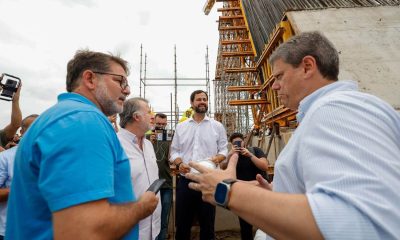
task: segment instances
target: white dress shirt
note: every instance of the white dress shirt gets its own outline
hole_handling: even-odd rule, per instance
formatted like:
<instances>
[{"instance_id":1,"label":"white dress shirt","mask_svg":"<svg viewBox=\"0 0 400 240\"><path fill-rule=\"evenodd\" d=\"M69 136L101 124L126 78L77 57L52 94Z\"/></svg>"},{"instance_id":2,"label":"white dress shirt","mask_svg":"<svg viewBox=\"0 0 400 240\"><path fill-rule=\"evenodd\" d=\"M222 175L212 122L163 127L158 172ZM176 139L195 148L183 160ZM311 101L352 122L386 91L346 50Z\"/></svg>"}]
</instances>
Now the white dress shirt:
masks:
<instances>
[{"instance_id":1,"label":"white dress shirt","mask_svg":"<svg viewBox=\"0 0 400 240\"><path fill-rule=\"evenodd\" d=\"M136 135L123 128L121 128L117 135L130 161L131 173L131 178L134 192L137 198L141 196L155 180L159 178L158 171L158 167L153 146L151 142L144 138L143 141L143 152L139 147ZM147 240L154 239L159 235L161 224L161 201L159 201L157 207L153 213L153 214L139 222L139 240ZM160 193L156 194L160 199Z\"/></svg>"},{"instance_id":2,"label":"white dress shirt","mask_svg":"<svg viewBox=\"0 0 400 240\"><path fill-rule=\"evenodd\" d=\"M199 124L192 118L178 124L171 145L171 154L170 161L173 162L177 157L182 158L183 163L187 164L191 161L197 161L215 156L215 155L220 154L226 156L228 152L227 147L227 135L225 129L221 123L206 116Z\"/></svg>"}]
</instances>

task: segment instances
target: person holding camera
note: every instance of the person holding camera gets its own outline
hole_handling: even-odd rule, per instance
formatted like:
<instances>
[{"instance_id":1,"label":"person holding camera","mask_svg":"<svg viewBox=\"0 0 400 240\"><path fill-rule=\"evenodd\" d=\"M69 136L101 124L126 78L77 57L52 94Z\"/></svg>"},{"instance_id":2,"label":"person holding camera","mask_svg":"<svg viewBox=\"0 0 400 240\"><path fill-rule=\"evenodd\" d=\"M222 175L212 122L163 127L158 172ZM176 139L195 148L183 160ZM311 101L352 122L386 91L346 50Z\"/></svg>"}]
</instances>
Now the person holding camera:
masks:
<instances>
[{"instance_id":1,"label":"person holding camera","mask_svg":"<svg viewBox=\"0 0 400 240\"><path fill-rule=\"evenodd\" d=\"M157 160L159 175L160 179L165 179L166 181L162 186L160 190L161 202L162 209L161 214L161 229L160 233L157 238L157 240L163 240L168 239L168 232L169 218L173 195L173 191L172 186L173 186L171 173L169 161L169 155L170 141L166 141L166 136L164 136L166 133L166 127L168 123L167 119L167 115L163 113L157 113L155 116L155 131L150 138L154 140L152 141ZM160 139L160 134L162 136Z\"/></svg>"},{"instance_id":2,"label":"person holding camera","mask_svg":"<svg viewBox=\"0 0 400 240\"><path fill-rule=\"evenodd\" d=\"M21 124L22 120L22 115L21 110L19 104L20 94L22 86L22 84L20 84L17 90L12 99L12 101L11 120L9 124L2 129L0 131L0 150L1 152L1 148L6 149L10 148L10 144L8 147L7 144L12 141L15 135Z\"/></svg>"},{"instance_id":3,"label":"person holding camera","mask_svg":"<svg viewBox=\"0 0 400 240\"><path fill-rule=\"evenodd\" d=\"M238 153L238 162L236 167L237 179L247 181L251 181L256 180L256 176L259 175L263 177L267 177L266 172L268 168L268 162L262 149L255 147L245 147L244 136L240 133L236 132L230 135L229 141L232 145L232 149L230 151L226 160L221 163L221 168L224 169L226 168L229 160L234 153ZM240 228L241 234L241 239L253 239L253 226L247 222L243 219L239 217Z\"/></svg>"}]
</instances>

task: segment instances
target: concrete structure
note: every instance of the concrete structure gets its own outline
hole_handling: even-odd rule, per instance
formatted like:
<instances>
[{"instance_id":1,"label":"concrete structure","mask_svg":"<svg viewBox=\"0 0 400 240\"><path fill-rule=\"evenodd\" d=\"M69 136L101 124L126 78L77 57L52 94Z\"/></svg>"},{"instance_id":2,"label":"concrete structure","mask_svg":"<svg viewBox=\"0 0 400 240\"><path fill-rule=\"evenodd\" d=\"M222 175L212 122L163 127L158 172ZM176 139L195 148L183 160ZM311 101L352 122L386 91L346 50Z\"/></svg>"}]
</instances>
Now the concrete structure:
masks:
<instances>
[{"instance_id":1,"label":"concrete structure","mask_svg":"<svg viewBox=\"0 0 400 240\"><path fill-rule=\"evenodd\" d=\"M391 104L395 109L400 110L400 39L400 7L385 6L383 7L347 8L289 12L286 14L295 33L317 30L323 32L334 44L337 48L340 54L340 79L352 79L358 81L362 91L373 94L383 99Z\"/></svg>"}]
</instances>

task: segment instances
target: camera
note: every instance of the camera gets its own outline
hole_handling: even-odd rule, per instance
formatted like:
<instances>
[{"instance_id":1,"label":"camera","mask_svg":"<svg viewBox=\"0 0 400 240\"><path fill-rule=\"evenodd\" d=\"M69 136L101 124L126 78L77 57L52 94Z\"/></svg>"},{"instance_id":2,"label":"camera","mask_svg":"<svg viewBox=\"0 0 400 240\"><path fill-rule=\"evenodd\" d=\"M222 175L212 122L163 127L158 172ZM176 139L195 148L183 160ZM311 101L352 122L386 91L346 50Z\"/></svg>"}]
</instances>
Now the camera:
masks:
<instances>
[{"instance_id":1,"label":"camera","mask_svg":"<svg viewBox=\"0 0 400 240\"><path fill-rule=\"evenodd\" d=\"M14 96L14 95L18 89L21 83L21 79L15 76L3 73L0 78L0 99L8 101L12 101Z\"/></svg>"},{"instance_id":2,"label":"camera","mask_svg":"<svg viewBox=\"0 0 400 240\"><path fill-rule=\"evenodd\" d=\"M155 129L156 139L158 141L165 141L167 137L167 132L164 128L160 127L157 127L156 125Z\"/></svg>"}]
</instances>

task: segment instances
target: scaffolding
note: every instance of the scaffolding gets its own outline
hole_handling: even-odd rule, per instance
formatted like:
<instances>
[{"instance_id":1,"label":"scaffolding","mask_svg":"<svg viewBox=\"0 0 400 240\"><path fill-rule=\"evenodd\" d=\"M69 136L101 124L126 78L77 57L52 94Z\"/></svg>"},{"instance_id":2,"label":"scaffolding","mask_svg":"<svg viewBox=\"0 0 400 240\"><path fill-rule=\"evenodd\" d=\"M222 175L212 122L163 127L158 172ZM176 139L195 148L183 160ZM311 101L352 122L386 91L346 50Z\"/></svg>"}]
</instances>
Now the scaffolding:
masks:
<instances>
[{"instance_id":1,"label":"scaffolding","mask_svg":"<svg viewBox=\"0 0 400 240\"><path fill-rule=\"evenodd\" d=\"M392 6L399 7L400 0L367 0L363 1L353 0L344 1L332 0L268 0L207 0L203 9L204 13L208 14L216 2L221 2L223 7L216 10L221 13L218 20L218 26L220 37L216 66L215 89L215 113L227 127L229 133L234 129L238 129L244 133L249 132L264 137L265 132L272 132L276 126L288 128L293 128L297 127L296 112L285 107L281 103L272 87L274 80L269 59L273 51L282 43L288 40L295 32L287 15L289 11L312 10L331 8L353 8L383 6Z\"/></svg>"},{"instance_id":2,"label":"scaffolding","mask_svg":"<svg viewBox=\"0 0 400 240\"><path fill-rule=\"evenodd\" d=\"M209 99L211 98L210 91L211 91L209 67L208 46L206 47L205 62L205 77L192 77L186 78L178 77L177 63L177 59L176 46L174 46L174 77L159 77L151 78L147 77L147 54L145 53L143 63L143 47L141 44L140 51L140 70L139 89L140 91L139 96L142 97L143 92L143 98L146 98L146 87L173 87L174 91L174 94L170 93L170 111L165 112L169 117L168 122L172 124L170 124L171 129L175 129L175 128L179 121L179 116L185 112L179 110L178 101L178 87L205 87L205 91L207 91ZM210 117L212 115L211 108L211 104L209 100L209 104L208 113ZM201 83L203 81L206 83Z\"/></svg>"},{"instance_id":3,"label":"scaffolding","mask_svg":"<svg viewBox=\"0 0 400 240\"><path fill-rule=\"evenodd\" d=\"M228 134L239 131L245 134L254 128L259 128L259 123L254 117L261 110L265 108L267 101L263 95L259 93L259 89L262 83L259 70L255 68L256 64L255 58L256 56L247 24L242 8L238 0L223 1L223 7L217 10L222 13L218 21L218 27L220 34L218 54L217 59L215 83L215 116L221 120L226 127ZM205 13L210 6L210 0L205 7Z\"/></svg>"}]
</instances>

